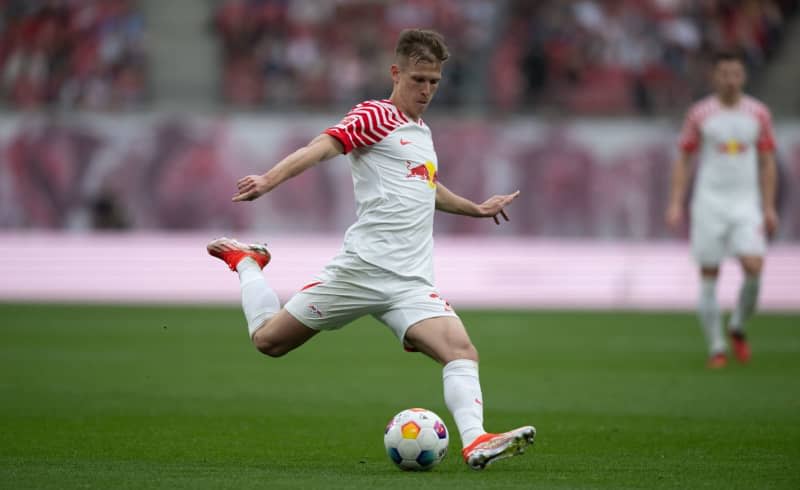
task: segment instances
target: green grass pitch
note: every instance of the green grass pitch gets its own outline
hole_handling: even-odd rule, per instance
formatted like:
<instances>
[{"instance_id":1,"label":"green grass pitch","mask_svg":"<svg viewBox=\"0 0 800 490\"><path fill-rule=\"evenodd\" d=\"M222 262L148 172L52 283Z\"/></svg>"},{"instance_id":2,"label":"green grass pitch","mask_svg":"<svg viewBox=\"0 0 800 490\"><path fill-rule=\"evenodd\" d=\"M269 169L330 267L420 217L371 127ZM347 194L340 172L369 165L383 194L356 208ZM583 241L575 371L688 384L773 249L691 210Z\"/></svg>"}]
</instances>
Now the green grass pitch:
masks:
<instances>
[{"instance_id":1,"label":"green grass pitch","mask_svg":"<svg viewBox=\"0 0 800 490\"><path fill-rule=\"evenodd\" d=\"M303 348L277 360L260 355L251 347L239 308L28 305L0 304L0 489L242 489L318 488L523 489L626 488L735 489L800 488L800 315L760 315L750 324L754 361L748 366L731 365L721 373L705 370L703 341L693 314L610 312L461 312L480 354L487 429L499 431L530 423L538 428L536 445L521 457L502 461L482 472L471 471L461 460L456 429L442 399L440 367L422 355L404 353L387 329L367 318L339 331L318 336ZM450 452L442 464L429 473L405 473L395 469L383 452L382 435L386 421L398 411L416 405L439 412L451 430Z\"/></svg>"}]
</instances>

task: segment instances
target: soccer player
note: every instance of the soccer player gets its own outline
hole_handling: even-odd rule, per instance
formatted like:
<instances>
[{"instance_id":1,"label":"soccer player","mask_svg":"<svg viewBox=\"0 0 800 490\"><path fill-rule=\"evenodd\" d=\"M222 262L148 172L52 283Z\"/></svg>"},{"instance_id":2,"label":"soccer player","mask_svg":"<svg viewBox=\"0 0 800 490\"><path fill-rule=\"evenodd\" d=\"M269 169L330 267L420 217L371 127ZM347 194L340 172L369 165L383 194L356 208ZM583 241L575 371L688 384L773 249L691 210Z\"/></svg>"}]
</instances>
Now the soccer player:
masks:
<instances>
[{"instance_id":1,"label":"soccer player","mask_svg":"<svg viewBox=\"0 0 800 490\"><path fill-rule=\"evenodd\" d=\"M680 155L674 164L666 223L675 230L683 223L683 204L689 182L691 156L698 151L699 162L692 196L690 234L692 252L700 268L701 284L698 307L698 314L709 348L708 367L721 368L727 364L726 345L723 335L721 312L715 295L720 263L728 256L736 256L745 274L736 305L729 319L727 329L737 361L747 363L752 355L745 334L745 324L756 309L767 238L777 231L775 145L770 112L762 103L742 92L747 74L742 60L737 54L721 53L714 58L712 77L715 93L693 104L687 114L680 138Z\"/></svg>"},{"instance_id":2,"label":"soccer player","mask_svg":"<svg viewBox=\"0 0 800 490\"><path fill-rule=\"evenodd\" d=\"M534 440L535 428L527 425L501 434L488 433L484 430L482 398L478 369L478 354L459 317L435 289L433 278L433 250L432 231L434 210L474 217L491 217L500 225L499 216L508 221L504 208L520 194L496 195L479 204L455 194L441 183L430 129L421 118L437 90L448 51L441 35L431 30L407 29L400 33L390 71L394 86L389 99L365 101L355 106L339 123L329 128L306 145L283 159L263 175L250 175L240 179L234 201L251 201L269 192L282 183L317 164L341 154L349 155L357 207L357 221L347 230L341 251L316 278L282 307L261 272L271 259L265 246L221 238L208 243L207 250L239 274L243 307L251 339L259 351L276 358L298 347L321 331L337 329L364 315L370 315L389 327L407 350L418 350L443 365L444 400L459 430L465 463L478 470L497 460L522 453Z\"/></svg>"}]
</instances>

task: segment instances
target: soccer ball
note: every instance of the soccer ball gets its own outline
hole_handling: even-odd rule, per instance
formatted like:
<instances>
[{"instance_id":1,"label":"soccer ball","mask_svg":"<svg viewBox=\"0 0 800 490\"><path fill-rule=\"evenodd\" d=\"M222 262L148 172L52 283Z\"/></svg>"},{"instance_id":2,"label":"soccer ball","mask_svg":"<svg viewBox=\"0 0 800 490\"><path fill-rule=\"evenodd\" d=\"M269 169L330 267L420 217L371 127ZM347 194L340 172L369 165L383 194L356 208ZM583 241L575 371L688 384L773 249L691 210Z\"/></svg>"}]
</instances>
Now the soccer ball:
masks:
<instances>
[{"instance_id":1,"label":"soccer ball","mask_svg":"<svg viewBox=\"0 0 800 490\"><path fill-rule=\"evenodd\" d=\"M391 419L385 428L384 443L389 458L401 469L415 471L428 470L440 463L447 453L449 438L448 430L441 418L433 412L422 408L411 408L400 412Z\"/></svg>"}]
</instances>

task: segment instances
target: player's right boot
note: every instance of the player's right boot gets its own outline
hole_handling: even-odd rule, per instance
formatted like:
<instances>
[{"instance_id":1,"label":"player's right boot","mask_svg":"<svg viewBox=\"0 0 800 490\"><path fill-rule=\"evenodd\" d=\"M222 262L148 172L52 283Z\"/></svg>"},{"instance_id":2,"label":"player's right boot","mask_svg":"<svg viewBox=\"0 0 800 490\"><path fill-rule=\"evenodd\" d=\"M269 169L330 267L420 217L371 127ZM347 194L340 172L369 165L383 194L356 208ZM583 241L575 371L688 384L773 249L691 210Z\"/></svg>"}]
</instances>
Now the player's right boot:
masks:
<instances>
[{"instance_id":1,"label":"player's right boot","mask_svg":"<svg viewBox=\"0 0 800 490\"><path fill-rule=\"evenodd\" d=\"M708 369L720 369L726 367L727 363L727 355L723 352L719 352L710 356L707 365Z\"/></svg>"},{"instance_id":2,"label":"player's right boot","mask_svg":"<svg viewBox=\"0 0 800 490\"><path fill-rule=\"evenodd\" d=\"M222 260L227 264L232 271L236 271L236 267L241 260L248 257L253 258L262 270L271 261L271 256L265 244L245 244L233 239L225 237L221 237L208 243L207 250L209 254Z\"/></svg>"},{"instance_id":3,"label":"player's right boot","mask_svg":"<svg viewBox=\"0 0 800 490\"><path fill-rule=\"evenodd\" d=\"M481 470L498 460L522 454L529 445L533 444L536 432L535 428L531 426L525 426L500 434L487 433L478 437L468 446L462 450L462 455L465 461L472 469Z\"/></svg>"},{"instance_id":4,"label":"player's right boot","mask_svg":"<svg viewBox=\"0 0 800 490\"><path fill-rule=\"evenodd\" d=\"M740 363L745 364L750 361L751 353L750 348L745 335L743 332L729 328L729 334L735 357Z\"/></svg>"}]
</instances>

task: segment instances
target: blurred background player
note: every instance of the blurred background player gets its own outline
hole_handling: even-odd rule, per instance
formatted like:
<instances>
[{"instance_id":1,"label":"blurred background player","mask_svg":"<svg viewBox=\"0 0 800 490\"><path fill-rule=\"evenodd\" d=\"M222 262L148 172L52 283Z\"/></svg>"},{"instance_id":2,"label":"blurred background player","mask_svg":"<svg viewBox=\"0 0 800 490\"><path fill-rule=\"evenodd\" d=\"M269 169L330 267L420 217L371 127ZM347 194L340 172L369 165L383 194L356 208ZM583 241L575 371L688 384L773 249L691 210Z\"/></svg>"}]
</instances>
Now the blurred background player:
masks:
<instances>
[{"instance_id":1,"label":"blurred background player","mask_svg":"<svg viewBox=\"0 0 800 490\"><path fill-rule=\"evenodd\" d=\"M720 264L727 255L737 256L745 275L727 328L736 358L743 363L748 362L751 354L745 333L745 324L756 309L767 238L776 232L778 225L775 194L776 182L775 142L770 112L764 104L742 92L747 77L743 61L736 53L721 53L715 56L712 75L715 93L694 104L688 111L680 138L680 155L674 166L666 222L675 230L683 222L683 205L691 175L690 166L691 156L697 152L699 161L692 195L690 235L693 255L700 267L701 282L698 313L708 344L709 352L708 367L721 368L727 364L726 346L723 336L721 314L716 292Z\"/></svg>"},{"instance_id":2,"label":"blurred background player","mask_svg":"<svg viewBox=\"0 0 800 490\"><path fill-rule=\"evenodd\" d=\"M420 351L443 365L444 399L459 429L464 460L471 468L480 469L498 459L519 454L534 440L535 428L527 425L502 434L487 433L483 427L482 393L478 373L478 355L459 317L435 289L433 275L433 218L435 209L466 216L508 219L503 209L520 193L494 196L479 205L450 191L439 181L438 162L429 128L420 117L430 103L440 83L443 63L450 56L440 33L410 28L400 33L391 70L393 90L389 99L369 100L355 106L342 121L291 154L263 175L250 175L239 180L235 201L252 201L318 163L346 153L350 157L358 219L347 231L342 250L315 280L290 299L282 310L277 295L268 285L261 271L271 258L263 245L247 245L225 237L209 242L208 253L225 261L240 277L243 307L252 341L261 353L278 358L303 344L321 331L340 328L363 315L371 315L389 327L408 350Z\"/></svg>"}]
</instances>

